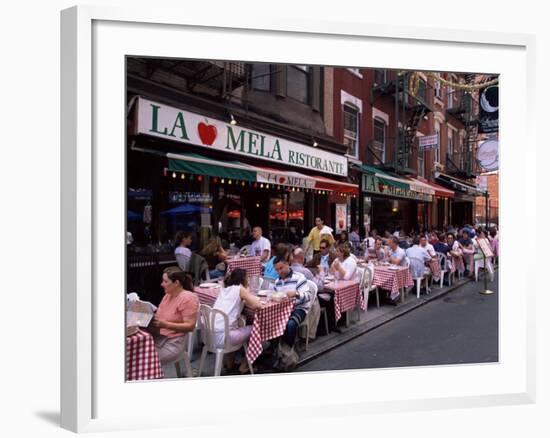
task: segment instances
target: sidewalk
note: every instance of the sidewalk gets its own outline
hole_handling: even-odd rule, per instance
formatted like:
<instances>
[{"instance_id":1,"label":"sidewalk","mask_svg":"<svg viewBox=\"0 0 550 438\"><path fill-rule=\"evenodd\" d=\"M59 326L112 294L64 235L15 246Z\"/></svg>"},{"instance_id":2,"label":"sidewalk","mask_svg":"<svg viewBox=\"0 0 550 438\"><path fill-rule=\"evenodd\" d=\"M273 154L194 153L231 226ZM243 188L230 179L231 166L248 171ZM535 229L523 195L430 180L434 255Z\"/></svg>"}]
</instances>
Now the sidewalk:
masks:
<instances>
[{"instance_id":1,"label":"sidewalk","mask_svg":"<svg viewBox=\"0 0 550 438\"><path fill-rule=\"evenodd\" d=\"M314 341L310 341L306 352L302 343L297 344L298 351L300 359L297 366L302 365L366 333L431 301L439 298L471 282L476 281L466 278L455 280L451 287L444 284L443 288L439 288L439 283L432 284L430 294L426 294L422 288L420 298L416 297L415 289L411 290L404 302L397 305L383 304L382 293L380 309L376 307L376 300L374 294L370 295L368 311L364 312L359 312L360 318L357 322L357 312L351 312L349 327L341 327L341 332L331 332L327 335L318 336ZM214 358L212 354L208 354L206 358L203 373L203 377L213 376ZM200 351L196 346L192 358L192 367L198 371L199 365ZM259 365L258 374L274 372ZM479 289L483 289L483 273L478 281ZM175 370L169 370L168 378L176 378ZM497 268L494 275L499 275ZM319 324L323 324L322 319Z\"/></svg>"}]
</instances>

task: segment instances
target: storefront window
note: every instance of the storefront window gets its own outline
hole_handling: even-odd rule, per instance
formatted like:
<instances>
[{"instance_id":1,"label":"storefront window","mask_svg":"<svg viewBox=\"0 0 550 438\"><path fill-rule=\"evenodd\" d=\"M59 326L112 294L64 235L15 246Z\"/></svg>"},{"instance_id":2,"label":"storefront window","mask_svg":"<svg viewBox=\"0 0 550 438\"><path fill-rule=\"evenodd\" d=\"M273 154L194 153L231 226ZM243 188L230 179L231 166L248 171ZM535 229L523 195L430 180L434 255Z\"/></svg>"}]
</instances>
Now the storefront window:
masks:
<instances>
[{"instance_id":1,"label":"storefront window","mask_svg":"<svg viewBox=\"0 0 550 438\"><path fill-rule=\"evenodd\" d=\"M291 192L270 197L269 202L269 230L272 243L283 241L294 244L300 244L304 231L304 205L305 195L301 192Z\"/></svg>"}]
</instances>

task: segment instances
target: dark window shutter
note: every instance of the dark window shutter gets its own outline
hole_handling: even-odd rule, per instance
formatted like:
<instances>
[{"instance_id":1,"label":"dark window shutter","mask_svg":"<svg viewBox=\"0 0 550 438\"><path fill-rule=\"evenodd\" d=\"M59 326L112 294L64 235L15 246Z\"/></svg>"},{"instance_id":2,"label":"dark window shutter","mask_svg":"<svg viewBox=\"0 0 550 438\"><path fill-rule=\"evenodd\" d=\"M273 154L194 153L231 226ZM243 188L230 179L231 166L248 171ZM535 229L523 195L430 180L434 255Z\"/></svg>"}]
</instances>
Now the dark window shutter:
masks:
<instances>
[{"instance_id":1,"label":"dark window shutter","mask_svg":"<svg viewBox=\"0 0 550 438\"><path fill-rule=\"evenodd\" d=\"M287 91L287 66L283 65L275 65L271 67L276 71L273 75L274 81L274 85L275 94L280 97L286 97Z\"/></svg>"},{"instance_id":2,"label":"dark window shutter","mask_svg":"<svg viewBox=\"0 0 550 438\"><path fill-rule=\"evenodd\" d=\"M312 67L311 80L311 106L313 110L317 111L321 111L321 97L322 95L321 90L322 84L321 82L322 78L321 71L321 67L317 66Z\"/></svg>"}]
</instances>

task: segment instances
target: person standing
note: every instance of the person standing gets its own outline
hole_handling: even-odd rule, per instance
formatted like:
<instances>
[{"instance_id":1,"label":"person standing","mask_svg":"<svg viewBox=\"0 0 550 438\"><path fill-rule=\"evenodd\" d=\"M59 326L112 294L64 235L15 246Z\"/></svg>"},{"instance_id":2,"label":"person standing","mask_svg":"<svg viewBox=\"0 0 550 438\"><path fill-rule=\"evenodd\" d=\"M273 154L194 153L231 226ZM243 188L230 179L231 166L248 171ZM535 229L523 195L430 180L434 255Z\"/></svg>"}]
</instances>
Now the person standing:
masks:
<instances>
[{"instance_id":1,"label":"person standing","mask_svg":"<svg viewBox=\"0 0 550 438\"><path fill-rule=\"evenodd\" d=\"M250 252L249 254L253 256L261 256L261 263L265 263L269 260L271 253L271 244L269 240L262 236L262 228L258 226L254 227L252 232L254 241L251 245Z\"/></svg>"},{"instance_id":2,"label":"person standing","mask_svg":"<svg viewBox=\"0 0 550 438\"><path fill-rule=\"evenodd\" d=\"M315 226L311 230L307 238L308 246L304 249L307 254L308 248L312 246L314 254L318 253L320 251L319 246L321 242L321 236L325 226L324 224L324 220L319 217L315 217ZM330 245L334 244L334 238L332 234L324 233L326 235Z\"/></svg>"}]
</instances>

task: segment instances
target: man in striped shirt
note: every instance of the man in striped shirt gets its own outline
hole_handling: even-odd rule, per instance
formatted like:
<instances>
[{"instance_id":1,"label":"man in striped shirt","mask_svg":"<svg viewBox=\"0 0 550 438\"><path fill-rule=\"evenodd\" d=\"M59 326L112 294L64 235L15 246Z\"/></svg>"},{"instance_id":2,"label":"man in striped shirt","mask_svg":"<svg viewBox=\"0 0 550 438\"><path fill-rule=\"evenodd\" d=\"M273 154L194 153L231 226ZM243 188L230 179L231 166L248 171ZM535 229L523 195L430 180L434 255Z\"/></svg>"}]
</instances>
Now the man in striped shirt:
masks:
<instances>
[{"instance_id":1,"label":"man in striped shirt","mask_svg":"<svg viewBox=\"0 0 550 438\"><path fill-rule=\"evenodd\" d=\"M270 286L274 291L287 293L288 298L295 298L295 307L289 318L283 338L286 344L291 347L294 345L299 325L303 322L313 302L312 297L312 293L308 287L307 280L303 274L294 271L290 268L288 260L283 256L277 256L274 261L274 266L279 277Z\"/></svg>"}]
</instances>

